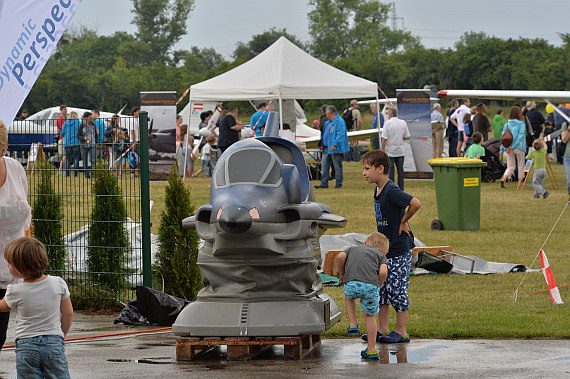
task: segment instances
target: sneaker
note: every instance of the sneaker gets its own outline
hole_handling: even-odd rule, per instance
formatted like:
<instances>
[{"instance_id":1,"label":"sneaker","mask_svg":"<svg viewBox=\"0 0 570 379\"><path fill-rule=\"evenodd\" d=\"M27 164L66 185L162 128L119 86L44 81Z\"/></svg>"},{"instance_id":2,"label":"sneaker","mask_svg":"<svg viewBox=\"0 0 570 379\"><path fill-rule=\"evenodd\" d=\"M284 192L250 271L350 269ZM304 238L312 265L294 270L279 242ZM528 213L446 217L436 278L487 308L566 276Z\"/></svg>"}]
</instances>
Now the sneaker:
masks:
<instances>
[{"instance_id":1,"label":"sneaker","mask_svg":"<svg viewBox=\"0 0 570 379\"><path fill-rule=\"evenodd\" d=\"M394 331L392 331L387 335L385 335L380 337L379 342L386 343L406 343L410 342L410 339L408 335L403 336L398 333Z\"/></svg>"},{"instance_id":2,"label":"sneaker","mask_svg":"<svg viewBox=\"0 0 570 379\"><path fill-rule=\"evenodd\" d=\"M348 327L347 330L347 336L359 336L361 333L359 329L358 325L354 328Z\"/></svg>"},{"instance_id":3,"label":"sneaker","mask_svg":"<svg viewBox=\"0 0 570 379\"><path fill-rule=\"evenodd\" d=\"M539 197L540 199L540 194L536 193L535 193L533 197L538 199Z\"/></svg>"},{"instance_id":4,"label":"sneaker","mask_svg":"<svg viewBox=\"0 0 570 379\"><path fill-rule=\"evenodd\" d=\"M379 359L379 352L376 350L375 350L368 352L367 349L365 349L361 351L361 357L364 359L369 359L374 360Z\"/></svg>"},{"instance_id":5,"label":"sneaker","mask_svg":"<svg viewBox=\"0 0 570 379\"><path fill-rule=\"evenodd\" d=\"M322 188L328 188L328 186L318 185L319 186L315 186L313 187L317 189Z\"/></svg>"},{"instance_id":6,"label":"sneaker","mask_svg":"<svg viewBox=\"0 0 570 379\"><path fill-rule=\"evenodd\" d=\"M543 198L545 199L551 194L549 192L545 192L543 195Z\"/></svg>"}]
</instances>

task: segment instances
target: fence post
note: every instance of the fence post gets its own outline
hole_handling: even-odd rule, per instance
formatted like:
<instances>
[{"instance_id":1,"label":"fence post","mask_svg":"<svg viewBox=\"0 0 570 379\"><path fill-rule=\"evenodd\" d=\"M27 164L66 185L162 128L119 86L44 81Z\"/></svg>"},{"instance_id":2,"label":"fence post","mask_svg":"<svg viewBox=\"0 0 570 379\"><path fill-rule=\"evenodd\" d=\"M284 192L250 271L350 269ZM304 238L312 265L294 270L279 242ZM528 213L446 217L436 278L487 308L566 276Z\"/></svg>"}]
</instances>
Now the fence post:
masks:
<instances>
[{"instance_id":1,"label":"fence post","mask_svg":"<svg viewBox=\"0 0 570 379\"><path fill-rule=\"evenodd\" d=\"M151 251L150 228L150 202L149 179L149 159L148 136L148 112L141 111L139 114L139 144L140 160L141 200L142 232L142 251L143 273L143 286L152 287L152 270Z\"/></svg>"}]
</instances>

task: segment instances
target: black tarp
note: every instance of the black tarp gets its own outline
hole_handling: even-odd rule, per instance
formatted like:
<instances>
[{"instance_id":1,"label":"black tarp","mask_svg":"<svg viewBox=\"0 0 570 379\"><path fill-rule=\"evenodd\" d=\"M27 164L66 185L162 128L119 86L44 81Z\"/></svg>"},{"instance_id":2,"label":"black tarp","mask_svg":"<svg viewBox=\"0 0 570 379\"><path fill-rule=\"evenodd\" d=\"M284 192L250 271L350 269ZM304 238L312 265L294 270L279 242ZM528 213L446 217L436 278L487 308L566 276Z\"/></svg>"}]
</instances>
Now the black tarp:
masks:
<instances>
[{"instance_id":1,"label":"black tarp","mask_svg":"<svg viewBox=\"0 0 570 379\"><path fill-rule=\"evenodd\" d=\"M115 324L120 323L131 325L148 325L171 326L175 321L178 315L189 302L186 300L166 294L144 286L138 286L136 289L136 298L129 302L114 321Z\"/></svg>"}]
</instances>

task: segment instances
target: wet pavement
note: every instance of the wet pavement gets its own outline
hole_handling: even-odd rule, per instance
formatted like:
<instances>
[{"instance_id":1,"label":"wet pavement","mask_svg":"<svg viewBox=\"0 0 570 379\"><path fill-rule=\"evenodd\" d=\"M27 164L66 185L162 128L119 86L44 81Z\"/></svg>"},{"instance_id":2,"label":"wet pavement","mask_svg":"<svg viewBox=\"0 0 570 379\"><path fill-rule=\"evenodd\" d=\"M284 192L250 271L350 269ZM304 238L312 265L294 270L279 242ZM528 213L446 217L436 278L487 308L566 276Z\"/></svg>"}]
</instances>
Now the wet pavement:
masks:
<instances>
[{"instance_id":1,"label":"wet pavement","mask_svg":"<svg viewBox=\"0 0 570 379\"><path fill-rule=\"evenodd\" d=\"M175 347L176 337L169 331L160 331L152 334L135 334L67 342L66 351L72 378L154 378L165 377L176 378L196 374L202 377L285 377L376 377L380 376L425 378L453 376L480 377L547 377L551 378L570 377L570 340L455 340L413 339L409 344L379 345L380 361L362 361L359 353L366 345L358 339L324 339L320 347L301 361L283 360L283 347L278 346L268 350L252 361L226 361L224 348L206 353L199 360L191 362L175 362ZM113 316L88 316L77 313L68 338L150 329L153 327L136 327L112 324ZM0 357L0 378L16 378L14 349L4 349ZM7 344L12 344L14 320L11 321Z\"/></svg>"}]
</instances>

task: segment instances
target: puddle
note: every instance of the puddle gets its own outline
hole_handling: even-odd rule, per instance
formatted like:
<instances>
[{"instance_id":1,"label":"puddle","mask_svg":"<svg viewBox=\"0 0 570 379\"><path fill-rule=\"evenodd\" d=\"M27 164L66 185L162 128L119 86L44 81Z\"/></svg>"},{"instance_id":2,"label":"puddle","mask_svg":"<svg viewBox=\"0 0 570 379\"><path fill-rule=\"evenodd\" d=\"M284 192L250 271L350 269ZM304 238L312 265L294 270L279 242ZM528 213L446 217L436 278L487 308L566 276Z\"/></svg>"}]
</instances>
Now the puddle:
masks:
<instances>
[{"instance_id":1,"label":"puddle","mask_svg":"<svg viewBox=\"0 0 570 379\"><path fill-rule=\"evenodd\" d=\"M131 363L155 364L170 364L174 363L171 357L155 357L157 358L153 358L131 359L108 359L106 360L110 362Z\"/></svg>"},{"instance_id":2,"label":"puddle","mask_svg":"<svg viewBox=\"0 0 570 379\"><path fill-rule=\"evenodd\" d=\"M550 360L555 361L566 361L570 360L570 356L560 356L562 357L558 357L550 359Z\"/></svg>"},{"instance_id":3,"label":"puddle","mask_svg":"<svg viewBox=\"0 0 570 379\"><path fill-rule=\"evenodd\" d=\"M361 362L367 364L379 364L410 363L427 362L440 350L447 348L447 345L411 345L398 344L396 345L382 345L378 346L378 350L380 356L378 361L372 360L365 360L360 357L360 352L355 344L351 344L341 348L336 356L335 361L339 363L350 363ZM360 349L364 349L366 345L362 344Z\"/></svg>"}]
</instances>

